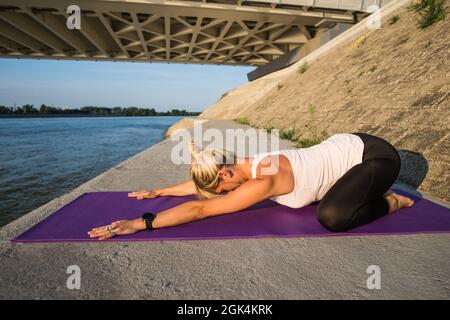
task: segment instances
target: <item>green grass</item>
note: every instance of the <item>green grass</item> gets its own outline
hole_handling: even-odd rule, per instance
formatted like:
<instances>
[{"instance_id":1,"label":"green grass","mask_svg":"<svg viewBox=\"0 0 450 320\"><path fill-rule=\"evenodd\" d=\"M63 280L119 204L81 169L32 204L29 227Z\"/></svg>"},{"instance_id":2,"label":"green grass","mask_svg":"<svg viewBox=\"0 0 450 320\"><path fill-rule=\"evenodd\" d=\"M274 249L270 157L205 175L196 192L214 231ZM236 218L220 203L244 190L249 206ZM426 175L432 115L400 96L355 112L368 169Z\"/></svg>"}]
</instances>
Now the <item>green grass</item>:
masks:
<instances>
[{"instance_id":1,"label":"green grass","mask_svg":"<svg viewBox=\"0 0 450 320\"><path fill-rule=\"evenodd\" d=\"M291 129L281 130L279 134L279 135L281 139L284 139L292 141L296 141L296 132L295 128L289 128Z\"/></svg>"},{"instance_id":2,"label":"green grass","mask_svg":"<svg viewBox=\"0 0 450 320\"><path fill-rule=\"evenodd\" d=\"M279 138L291 141L295 143L296 147L305 148L315 145L320 143L327 138L328 134L326 131L320 131L317 124L316 113L316 108L314 105L310 104L308 108L309 119L307 124L305 126L305 132L306 137L302 138L299 138L299 131L295 127L295 122L293 127L285 129L279 131ZM249 119L246 117L240 117L233 120L244 125L251 125ZM266 132L270 134L275 128L269 124L262 127Z\"/></svg>"},{"instance_id":3,"label":"green grass","mask_svg":"<svg viewBox=\"0 0 450 320\"><path fill-rule=\"evenodd\" d=\"M301 148L306 148L320 143L324 140L324 136L321 135L313 136L310 138L297 138L297 132L294 127L289 129L280 131L280 138L294 142L296 147Z\"/></svg>"},{"instance_id":4,"label":"green grass","mask_svg":"<svg viewBox=\"0 0 450 320\"><path fill-rule=\"evenodd\" d=\"M295 127L288 129L280 131L280 138L292 141L296 144L296 147L305 148L321 143L328 135L326 131L320 131L317 124L316 115L316 109L314 105L310 104L308 108L308 112L310 118L308 122L305 126L307 138L298 138L298 133Z\"/></svg>"},{"instance_id":5,"label":"green grass","mask_svg":"<svg viewBox=\"0 0 450 320\"><path fill-rule=\"evenodd\" d=\"M417 23L418 28L423 29L428 27L435 23L444 19L446 15L444 4L446 0L419 0L411 4L409 8L418 14L419 16Z\"/></svg>"},{"instance_id":6,"label":"green grass","mask_svg":"<svg viewBox=\"0 0 450 320\"><path fill-rule=\"evenodd\" d=\"M304 74L309 68L307 61L305 61L298 69L298 73L300 74Z\"/></svg>"},{"instance_id":7,"label":"green grass","mask_svg":"<svg viewBox=\"0 0 450 320\"><path fill-rule=\"evenodd\" d=\"M243 125L250 125L250 122L248 118L246 117L239 117L241 118L236 118L233 120Z\"/></svg>"},{"instance_id":8,"label":"green grass","mask_svg":"<svg viewBox=\"0 0 450 320\"><path fill-rule=\"evenodd\" d=\"M308 108L309 118L310 116L309 122L305 126L309 135L309 138L304 138L297 141L297 145L304 148L312 146L318 144L324 140L328 135L326 131L321 131L317 123L317 118L316 114L317 110L313 104L310 104Z\"/></svg>"},{"instance_id":9,"label":"green grass","mask_svg":"<svg viewBox=\"0 0 450 320\"><path fill-rule=\"evenodd\" d=\"M355 43L357 48L358 48L363 45L366 41L367 37L366 39L366 36L361 36L361 37L357 39Z\"/></svg>"},{"instance_id":10,"label":"green grass","mask_svg":"<svg viewBox=\"0 0 450 320\"><path fill-rule=\"evenodd\" d=\"M307 139L300 139L295 142L297 142L296 147L301 148L307 148L318 144L322 142L324 140L322 139L311 139L305 138Z\"/></svg>"},{"instance_id":11,"label":"green grass","mask_svg":"<svg viewBox=\"0 0 450 320\"><path fill-rule=\"evenodd\" d=\"M396 23L400 18L400 16L398 15L393 15L388 21L390 25L392 25Z\"/></svg>"}]
</instances>

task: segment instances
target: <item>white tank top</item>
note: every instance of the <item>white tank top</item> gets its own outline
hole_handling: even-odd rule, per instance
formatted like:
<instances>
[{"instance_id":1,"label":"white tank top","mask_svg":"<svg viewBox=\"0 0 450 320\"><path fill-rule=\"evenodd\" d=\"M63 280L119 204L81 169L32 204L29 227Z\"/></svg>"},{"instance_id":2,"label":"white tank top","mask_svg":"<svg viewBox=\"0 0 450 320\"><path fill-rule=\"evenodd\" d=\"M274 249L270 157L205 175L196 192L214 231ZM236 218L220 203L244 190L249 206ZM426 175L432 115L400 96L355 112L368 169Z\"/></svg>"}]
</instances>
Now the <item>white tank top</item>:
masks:
<instances>
[{"instance_id":1,"label":"white tank top","mask_svg":"<svg viewBox=\"0 0 450 320\"><path fill-rule=\"evenodd\" d=\"M359 136L353 134L344 133L340 134L336 134L319 144L308 148L293 149L262 153L255 155L251 168L252 174L252 178L256 178L256 169L260 161L267 156L272 155L281 154L287 157L290 162L293 171L295 184L294 190L290 193L279 196L273 197L271 199L281 204L294 208L299 208L307 205L313 202L321 200L329 189L333 186L335 182L354 166L362 162L364 146L363 142Z\"/></svg>"}]
</instances>

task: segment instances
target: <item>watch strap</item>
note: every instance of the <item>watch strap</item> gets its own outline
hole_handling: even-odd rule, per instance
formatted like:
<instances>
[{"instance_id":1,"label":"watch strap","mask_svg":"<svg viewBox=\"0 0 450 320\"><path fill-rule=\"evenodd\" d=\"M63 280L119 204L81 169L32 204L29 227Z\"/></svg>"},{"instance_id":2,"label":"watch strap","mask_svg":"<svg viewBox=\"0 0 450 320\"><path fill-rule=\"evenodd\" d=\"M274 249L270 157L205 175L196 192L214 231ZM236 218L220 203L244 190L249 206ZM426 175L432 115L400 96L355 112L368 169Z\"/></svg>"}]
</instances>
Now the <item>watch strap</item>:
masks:
<instances>
[{"instance_id":1,"label":"watch strap","mask_svg":"<svg viewBox=\"0 0 450 320\"><path fill-rule=\"evenodd\" d=\"M156 214L151 212L147 212L142 215L142 219L144 220L146 226L146 230L150 230L154 229L152 225L152 223L154 219L156 216Z\"/></svg>"}]
</instances>

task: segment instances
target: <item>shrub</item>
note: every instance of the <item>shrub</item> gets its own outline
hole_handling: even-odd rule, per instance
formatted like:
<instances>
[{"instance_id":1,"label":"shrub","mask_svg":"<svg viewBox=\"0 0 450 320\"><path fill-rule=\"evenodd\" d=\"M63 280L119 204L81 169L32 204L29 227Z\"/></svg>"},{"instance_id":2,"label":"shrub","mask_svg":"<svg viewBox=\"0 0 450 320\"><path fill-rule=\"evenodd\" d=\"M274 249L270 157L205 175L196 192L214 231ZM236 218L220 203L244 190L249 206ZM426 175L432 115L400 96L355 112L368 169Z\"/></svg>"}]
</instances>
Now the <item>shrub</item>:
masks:
<instances>
[{"instance_id":1,"label":"shrub","mask_svg":"<svg viewBox=\"0 0 450 320\"><path fill-rule=\"evenodd\" d=\"M320 131L318 125L317 126L316 111L317 111L315 106L311 104L310 104L308 108L308 110L310 118L309 123L305 125L309 133L310 137L311 138L302 139L297 141L297 145L300 147L304 147L304 148L312 146L318 144L324 140L327 136L328 134L324 131Z\"/></svg>"},{"instance_id":2,"label":"shrub","mask_svg":"<svg viewBox=\"0 0 450 320\"><path fill-rule=\"evenodd\" d=\"M419 0L411 4L410 9L416 12L419 16L417 24L419 28L423 29L435 23L444 19L446 15L444 4L444 0Z\"/></svg>"},{"instance_id":3,"label":"shrub","mask_svg":"<svg viewBox=\"0 0 450 320\"><path fill-rule=\"evenodd\" d=\"M250 125L250 122L248 118L246 117L239 117L241 118L237 118L233 120L241 124L246 125Z\"/></svg>"},{"instance_id":4,"label":"shrub","mask_svg":"<svg viewBox=\"0 0 450 320\"><path fill-rule=\"evenodd\" d=\"M266 132L270 134L271 133L273 129L276 129L272 126L267 126L269 127L265 127L263 128L267 131Z\"/></svg>"},{"instance_id":5,"label":"shrub","mask_svg":"<svg viewBox=\"0 0 450 320\"><path fill-rule=\"evenodd\" d=\"M288 140L295 142L297 147L305 148L321 143L329 135L324 131L320 131L316 123L316 119L315 115L316 113L316 109L314 105L310 104L308 110L310 118L308 124L305 125L309 137L300 139L298 137L297 131L294 125L294 128L287 129L285 130L281 130L279 134L280 138Z\"/></svg>"},{"instance_id":6,"label":"shrub","mask_svg":"<svg viewBox=\"0 0 450 320\"><path fill-rule=\"evenodd\" d=\"M355 43L356 47L358 48L363 45L366 41L366 36L362 36L356 40Z\"/></svg>"},{"instance_id":7,"label":"shrub","mask_svg":"<svg viewBox=\"0 0 450 320\"><path fill-rule=\"evenodd\" d=\"M302 148L307 148L318 144L322 142L322 139L311 139L305 138L307 139L301 139L297 141L297 145L295 146Z\"/></svg>"},{"instance_id":8,"label":"shrub","mask_svg":"<svg viewBox=\"0 0 450 320\"><path fill-rule=\"evenodd\" d=\"M309 67L307 61L306 61L299 67L298 72L300 74L301 74L305 73L308 69Z\"/></svg>"},{"instance_id":9,"label":"shrub","mask_svg":"<svg viewBox=\"0 0 450 320\"><path fill-rule=\"evenodd\" d=\"M388 21L390 25L392 25L396 23L400 18L399 15L393 15Z\"/></svg>"},{"instance_id":10,"label":"shrub","mask_svg":"<svg viewBox=\"0 0 450 320\"><path fill-rule=\"evenodd\" d=\"M291 128L286 130L281 130L279 134L280 138L283 139L289 140L291 141L295 141L296 132L295 128Z\"/></svg>"}]
</instances>

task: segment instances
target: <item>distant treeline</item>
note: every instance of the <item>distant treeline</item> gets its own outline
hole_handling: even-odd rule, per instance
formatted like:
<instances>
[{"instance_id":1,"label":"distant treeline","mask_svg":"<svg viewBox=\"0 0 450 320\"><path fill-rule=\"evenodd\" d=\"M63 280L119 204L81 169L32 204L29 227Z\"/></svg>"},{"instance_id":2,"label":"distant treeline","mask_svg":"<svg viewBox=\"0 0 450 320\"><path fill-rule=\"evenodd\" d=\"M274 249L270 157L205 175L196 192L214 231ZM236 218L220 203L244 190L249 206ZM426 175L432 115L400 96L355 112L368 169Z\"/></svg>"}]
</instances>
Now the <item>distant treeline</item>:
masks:
<instances>
[{"instance_id":1,"label":"distant treeline","mask_svg":"<svg viewBox=\"0 0 450 320\"><path fill-rule=\"evenodd\" d=\"M171 109L173 110L163 112L157 111L153 108L121 107L117 107L109 108L105 107L87 106L77 109L64 109L57 107L48 106L43 104L38 108L33 105L26 104L20 107L9 107L0 105L0 115L15 115L19 116L24 115L30 116L37 115L35 116L44 115L71 115L90 116L88 115L97 116L196 116L200 114L200 112L191 112L184 109L181 110L177 109Z\"/></svg>"}]
</instances>

